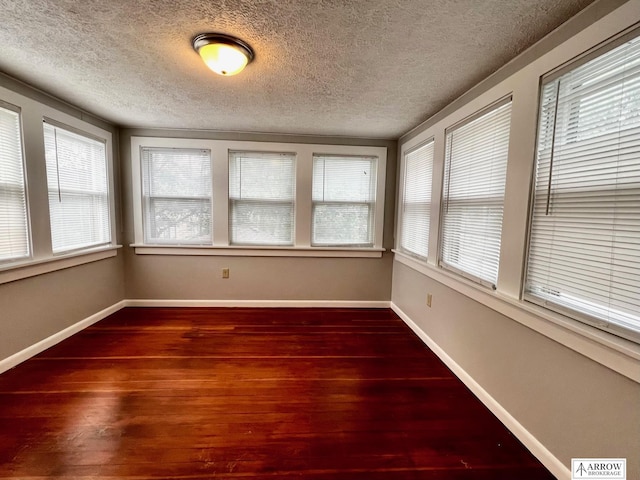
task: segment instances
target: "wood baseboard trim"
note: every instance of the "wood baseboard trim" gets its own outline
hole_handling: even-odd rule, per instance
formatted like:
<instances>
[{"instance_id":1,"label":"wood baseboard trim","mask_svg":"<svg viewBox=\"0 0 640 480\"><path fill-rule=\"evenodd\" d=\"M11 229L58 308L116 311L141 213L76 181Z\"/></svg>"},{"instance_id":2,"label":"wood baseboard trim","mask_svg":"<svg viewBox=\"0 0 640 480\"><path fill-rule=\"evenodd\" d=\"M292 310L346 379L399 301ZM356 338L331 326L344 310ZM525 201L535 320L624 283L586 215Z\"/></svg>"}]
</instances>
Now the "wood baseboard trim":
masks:
<instances>
[{"instance_id":1,"label":"wood baseboard trim","mask_svg":"<svg viewBox=\"0 0 640 480\"><path fill-rule=\"evenodd\" d=\"M134 307L199 307L250 308L390 308L391 305L389 301L339 301L317 300L176 300L140 299L130 299L125 301L127 306Z\"/></svg>"},{"instance_id":2,"label":"wood baseboard trim","mask_svg":"<svg viewBox=\"0 0 640 480\"><path fill-rule=\"evenodd\" d=\"M114 313L126 306L126 300L123 300L92 315L22 350L4 359L0 360L0 374L10 369L60 342Z\"/></svg>"},{"instance_id":3,"label":"wood baseboard trim","mask_svg":"<svg viewBox=\"0 0 640 480\"><path fill-rule=\"evenodd\" d=\"M571 479L571 470L556 457L530 432L496 400L469 374L452 358L401 309L391 301L390 307L469 389L526 447L549 471L559 479Z\"/></svg>"}]
</instances>

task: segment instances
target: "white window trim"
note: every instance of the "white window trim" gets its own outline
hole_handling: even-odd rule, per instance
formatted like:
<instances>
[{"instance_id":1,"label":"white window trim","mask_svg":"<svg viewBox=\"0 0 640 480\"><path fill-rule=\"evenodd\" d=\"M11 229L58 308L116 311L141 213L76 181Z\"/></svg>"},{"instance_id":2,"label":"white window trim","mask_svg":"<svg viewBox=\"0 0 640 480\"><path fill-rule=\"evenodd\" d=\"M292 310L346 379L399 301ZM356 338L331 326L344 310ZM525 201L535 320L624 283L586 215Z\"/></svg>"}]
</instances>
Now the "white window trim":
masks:
<instances>
[{"instance_id":1,"label":"white window trim","mask_svg":"<svg viewBox=\"0 0 640 480\"><path fill-rule=\"evenodd\" d=\"M491 289L495 289L498 280L497 271L495 280L480 276L469 270L469 255L463 255L464 260L456 265L453 260L445 258L446 250L445 243L448 231L445 224L448 209L451 202L451 194L443 183L443 191L440 198L441 206L438 241L438 264L444 269L480 284ZM453 161L452 153L447 149L446 145L451 143L450 149L454 148L453 144L454 140L453 134L459 130L478 120L484 119L505 107L509 106L509 120L507 128L508 133L511 127L512 95L508 95L490 104L461 121L456 122L445 129L445 154L443 170L443 182L447 183L447 174L444 170L451 170L451 165ZM483 190L478 199L472 202L480 207L487 207L493 197ZM463 244L466 231L462 228L457 229L449 228L458 235L449 235L455 243ZM505 169L505 188L503 188L500 208L504 211L506 183L506 166ZM501 246L497 245L498 261L496 266L499 271ZM503 218L500 218L500 233L503 227ZM507 135L507 158L510 134ZM490 169L493 170L493 162L495 157L491 159ZM495 129L495 123L490 123L490 128ZM452 184L450 174L448 182ZM460 161L456 157L456 164ZM484 232L488 234L492 232L488 231ZM483 143L483 147L488 146Z\"/></svg>"},{"instance_id":2,"label":"white window trim","mask_svg":"<svg viewBox=\"0 0 640 480\"><path fill-rule=\"evenodd\" d=\"M27 199L31 253L29 257L0 265L0 284L11 282L116 256L118 249L122 247L116 243L116 227L115 192L112 133L108 131L6 88L0 86L0 99L4 102L20 108L21 116L22 139L24 151ZM57 124L105 141L108 167L109 208L111 244L53 255L51 241L47 182L43 159L45 155L43 122L46 118Z\"/></svg>"},{"instance_id":3,"label":"white window trim","mask_svg":"<svg viewBox=\"0 0 640 480\"><path fill-rule=\"evenodd\" d=\"M147 255L174 255L197 256L261 256L286 257L290 256L324 258L379 258L385 250L384 248L356 248L334 247L304 247L254 246L232 245L224 247L181 246L161 245L145 245L133 244L136 254Z\"/></svg>"},{"instance_id":4,"label":"white window trim","mask_svg":"<svg viewBox=\"0 0 640 480\"><path fill-rule=\"evenodd\" d=\"M428 232L427 244L427 257L404 248L403 243L403 229L401 224L404 217L405 206L407 205L406 198L406 187L407 183L406 179L407 175L406 168L407 159L408 155L421 149L426 146L433 145L433 157L431 163L431 177L432 181L428 188L432 196L429 200L429 210L432 209L433 197L433 173L435 161L435 148L436 144L434 136L408 148L402 148L400 158L399 182L397 214L397 248L404 254L426 262L430 251L429 245L430 239L430 232ZM430 226L432 222L431 211L430 210L429 220Z\"/></svg>"},{"instance_id":5,"label":"white window trim","mask_svg":"<svg viewBox=\"0 0 640 480\"><path fill-rule=\"evenodd\" d=\"M220 140L177 138L143 137L134 136L131 140L131 163L134 228L134 242L131 246L137 254L173 255L250 256L352 257L381 257L385 250L382 246L383 234L387 147L352 146ZM163 245L149 245L144 243L142 202L141 147L188 148L210 149L212 155L213 197L213 241L211 246ZM229 245L229 213L228 154L230 150L237 151L292 152L296 153L296 180L294 245L283 247ZM336 247L315 247L311 245L312 185L312 161L314 153L342 155L365 155L378 157L377 169L376 205L373 248Z\"/></svg>"},{"instance_id":6,"label":"white window trim","mask_svg":"<svg viewBox=\"0 0 640 480\"><path fill-rule=\"evenodd\" d=\"M66 255L78 252L82 252L99 248L107 248L114 244L115 221L114 216L114 187L111 144L111 134L104 135L109 132L96 132L95 129L90 129L85 126L79 128L74 125L57 121L56 119L45 116L43 119L43 129L46 126L83 137L85 139L104 144L105 148L105 159L107 170L107 192L106 192L109 221L109 241L105 242L95 242L90 245L78 247L72 247L66 246L58 252L53 252L54 256ZM96 191L84 191L83 193L91 195L95 195ZM50 223L50 234L54 228L52 223ZM59 180L58 182L58 190L60 190Z\"/></svg>"},{"instance_id":7,"label":"white window trim","mask_svg":"<svg viewBox=\"0 0 640 480\"><path fill-rule=\"evenodd\" d=\"M523 286L523 299L609 332L640 343L640 333L628 306L616 306L616 299L610 304L588 290L596 287L602 296L610 296L624 285L637 285L637 278L621 282L614 278L624 271L638 267L638 262L624 259L634 254L625 253L620 261L614 226L624 210L619 199L636 189L626 183L637 178L625 176L626 167L616 163L616 176L612 179L602 173L576 166L576 161L584 159L599 170L611 166L610 154L618 154L630 144L638 146L638 137L630 137L637 128L620 111L612 123L609 116L602 124L602 108L618 108L619 102L611 99L611 90L627 95L630 78L619 74L610 62L604 75L602 61L636 60L628 54L628 43L633 41L632 52L639 51L640 31L635 29L598 48L589 51L578 60L571 61L541 79L539 124L535 159L536 169L546 173L534 175L529 230L527 266ZM589 255L599 266L581 265L582 274L566 272L570 283L553 271L562 270L564 261L580 263L580 259L570 258L575 252L559 254L555 252L577 248L583 241L585 249L597 249ZM600 229L596 231L585 225L578 230L574 223L576 210L593 216L594 221L611 224L610 237L601 237ZM583 195L595 195L599 209L594 210L591 201L575 206L575 192L578 188ZM588 285L580 284L580 279L601 271L608 273L606 280L592 280ZM623 236L631 235L634 228L624 221L620 232ZM567 229L572 232L570 241L560 239ZM583 83L600 85L598 89L584 88ZM597 74L603 75L595 82L585 79ZM623 70L632 72L637 69L625 63ZM606 251L607 261L601 261L601 251ZM552 295L545 295L544 290L558 290ZM602 140L606 136L615 136L616 140ZM606 56L618 47L617 55ZM552 104L551 114L544 110ZM578 83L575 79L576 71L581 79ZM598 108L588 107L596 101ZM597 130L592 126L598 118ZM600 213L601 206L608 214ZM572 199L569 207L566 197ZM614 266L622 261L622 267ZM539 271L547 271L547 277Z\"/></svg>"},{"instance_id":8,"label":"white window trim","mask_svg":"<svg viewBox=\"0 0 640 480\"><path fill-rule=\"evenodd\" d=\"M31 226L29 203L29 193L27 184L26 163L25 150L24 133L22 115L22 109L18 106L11 104L0 99L0 107L17 115L19 133L20 147L20 161L23 175L22 184L23 191L25 202L26 238L26 254L8 259L0 260L0 267L13 264L14 263L28 261L31 257L33 251L31 233Z\"/></svg>"},{"instance_id":9,"label":"white window trim","mask_svg":"<svg viewBox=\"0 0 640 480\"><path fill-rule=\"evenodd\" d=\"M118 249L122 248L121 244L112 246L100 247L79 252L61 254L51 258L10 264L0 267L0 284L11 282L56 271L94 262L108 258L115 257Z\"/></svg>"},{"instance_id":10,"label":"white window trim","mask_svg":"<svg viewBox=\"0 0 640 480\"><path fill-rule=\"evenodd\" d=\"M184 200L191 201L197 201L203 203L207 203L209 207L209 221L211 221L212 195L211 176L207 183L208 191L207 195L183 192L181 196L155 194L152 187L153 181L149 178L149 192L145 193L143 184L142 192L143 230L147 220L151 225L150 215L153 215L147 209L152 210L152 206L156 199L161 199L167 202L177 201L179 203ZM149 238L149 232L145 232L147 244L154 245L202 245L202 240L190 240L174 238L162 238L161 236L154 238ZM188 156L187 152L192 152L207 153L209 170L211 170L211 152L208 150L192 149L177 149L181 157ZM143 147L140 152L146 149L150 151L149 156L149 168L152 168L153 156L162 150L164 154L174 149L165 149L151 148ZM207 241L210 241L213 232L209 232ZM143 160L141 157L141 169Z\"/></svg>"},{"instance_id":11,"label":"white window trim","mask_svg":"<svg viewBox=\"0 0 640 480\"><path fill-rule=\"evenodd\" d=\"M237 191L233 197L229 195L228 199L230 224L232 224L230 228L231 233L236 227L235 239L230 239L230 244L234 246L253 247L273 246L290 247L295 244L295 221L297 153L293 152L268 152L243 150L245 151L230 151L227 156L229 166L234 160L237 164L239 174L235 179L237 183ZM259 209L281 209L290 211L291 226L286 231L285 238L274 239L271 243L262 240L263 243L242 237L243 231L251 224L242 222L239 217L233 222L234 213L242 211L247 206ZM288 186L280 185L284 189L278 194L288 193L287 187L291 187L290 194L283 195L284 198L280 197L272 198L262 192L263 196L246 195L248 185L243 182L244 175L242 173L246 166L251 173L252 167L248 165L256 166L256 162L263 165L268 158L267 163L284 161L283 164L288 164L287 173ZM268 237L268 233L261 231L260 236L264 235ZM229 178L229 183L232 184L231 172ZM263 169L262 174L267 174Z\"/></svg>"},{"instance_id":12,"label":"white window trim","mask_svg":"<svg viewBox=\"0 0 640 480\"><path fill-rule=\"evenodd\" d=\"M640 370L638 366L640 359L640 345L543 308L538 306L505 296L498 291L493 291L482 287L473 281L462 278L451 272L418 260L399 251L393 250L396 261L492 309L605 366L635 381L640 383Z\"/></svg>"},{"instance_id":13,"label":"white window trim","mask_svg":"<svg viewBox=\"0 0 640 480\"><path fill-rule=\"evenodd\" d=\"M322 162L323 167L321 185L320 189L322 198L314 198L315 194L312 191L312 205L311 222L315 226L316 215L318 211L324 207L334 206L339 208L357 206L355 208L365 206L368 210L368 237L366 241L362 242L342 242L332 241L322 242L314 239L314 233L320 234L321 230L316 232L312 226L312 237L311 242L314 247L345 248L369 248L373 246L373 237L375 233L375 219L371 219L371 207L376 213L377 200L363 199L355 200L338 200L331 198L326 198L326 192L325 188L330 184L330 177L325 170L327 163L331 164L334 160L338 159L346 164L352 162L370 162L372 169L369 179L375 178L375 183L377 186L378 163L379 159L376 157L366 156L330 155L317 152L313 156L312 177L312 189L316 191L316 175L315 168L316 162ZM369 181L369 194L374 183Z\"/></svg>"},{"instance_id":14,"label":"white window trim","mask_svg":"<svg viewBox=\"0 0 640 480\"><path fill-rule=\"evenodd\" d=\"M396 224L396 242L394 260L498 312L640 384L640 344L627 340L547 309L522 300L523 271L525 262L530 195L521 195L531 187L537 131L540 77L583 55L588 50L608 41L627 29L634 28L637 21L637 6L630 1L569 39L561 45L530 63L501 82L493 86L407 140L399 142L400 163L404 153L432 137L435 138L432 197L434 201L431 212L431 226L428 260L418 259L402 252L397 241L398 224ZM436 264L437 234L440 223L439 200L441 196L445 149L445 128L461 120L501 97L509 94L513 95L513 105L502 236L501 258L496 291L490 291L463 278L445 271ZM401 162L400 169L402 176L404 167ZM396 213L397 223L401 217Z\"/></svg>"}]
</instances>

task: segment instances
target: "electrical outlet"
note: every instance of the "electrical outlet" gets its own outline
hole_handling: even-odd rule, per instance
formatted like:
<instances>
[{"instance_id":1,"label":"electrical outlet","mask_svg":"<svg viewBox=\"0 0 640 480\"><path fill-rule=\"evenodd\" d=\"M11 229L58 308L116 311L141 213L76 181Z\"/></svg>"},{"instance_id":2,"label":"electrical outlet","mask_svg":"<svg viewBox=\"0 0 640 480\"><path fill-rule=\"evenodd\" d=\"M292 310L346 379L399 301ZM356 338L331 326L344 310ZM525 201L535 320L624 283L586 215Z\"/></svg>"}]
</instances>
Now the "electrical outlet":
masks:
<instances>
[{"instance_id":1,"label":"electrical outlet","mask_svg":"<svg viewBox=\"0 0 640 480\"><path fill-rule=\"evenodd\" d=\"M227 279L229 278L230 274L230 269L228 268L223 268L222 271L222 278Z\"/></svg>"},{"instance_id":2,"label":"electrical outlet","mask_svg":"<svg viewBox=\"0 0 640 480\"><path fill-rule=\"evenodd\" d=\"M432 303L432 295L431 293L427 293L426 302L427 307L431 307Z\"/></svg>"}]
</instances>

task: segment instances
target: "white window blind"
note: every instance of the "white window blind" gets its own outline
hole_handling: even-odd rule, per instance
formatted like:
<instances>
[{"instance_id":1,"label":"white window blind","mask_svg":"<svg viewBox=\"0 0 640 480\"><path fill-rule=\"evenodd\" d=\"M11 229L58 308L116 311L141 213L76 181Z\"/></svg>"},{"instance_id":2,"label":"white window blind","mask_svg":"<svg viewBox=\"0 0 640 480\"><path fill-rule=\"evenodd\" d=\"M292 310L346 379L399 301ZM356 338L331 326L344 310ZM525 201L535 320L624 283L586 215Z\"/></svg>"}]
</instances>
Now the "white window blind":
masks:
<instances>
[{"instance_id":1,"label":"white window blind","mask_svg":"<svg viewBox=\"0 0 640 480\"><path fill-rule=\"evenodd\" d=\"M472 120L447 131L443 201L440 264L472 279L495 288L498 273L503 207L511 116L511 100L508 99Z\"/></svg>"},{"instance_id":2,"label":"white window blind","mask_svg":"<svg viewBox=\"0 0 640 480\"><path fill-rule=\"evenodd\" d=\"M28 227L24 170L19 112L0 107L0 262L15 260L29 256L29 234Z\"/></svg>"},{"instance_id":3,"label":"white window blind","mask_svg":"<svg viewBox=\"0 0 640 480\"><path fill-rule=\"evenodd\" d=\"M405 154L404 159L404 184L401 211L401 250L426 259L428 254L428 248L432 184L432 176L434 153L434 141L432 140Z\"/></svg>"},{"instance_id":4,"label":"white window blind","mask_svg":"<svg viewBox=\"0 0 640 480\"><path fill-rule=\"evenodd\" d=\"M374 221L376 192L376 171L377 157L323 155L313 154L313 175L312 198L313 203L312 224L312 246L373 246Z\"/></svg>"},{"instance_id":5,"label":"white window blind","mask_svg":"<svg viewBox=\"0 0 640 480\"><path fill-rule=\"evenodd\" d=\"M295 158L295 154L285 153L253 152L230 151L229 156L229 190L230 212L229 223L231 244L242 245L293 245L294 237Z\"/></svg>"},{"instance_id":6,"label":"white window blind","mask_svg":"<svg viewBox=\"0 0 640 480\"><path fill-rule=\"evenodd\" d=\"M536 177L531 227L525 298L628 338L640 339L640 39L634 39L544 84L541 98Z\"/></svg>"},{"instance_id":7,"label":"white window blind","mask_svg":"<svg viewBox=\"0 0 640 480\"><path fill-rule=\"evenodd\" d=\"M156 148L143 147L141 151L143 194L143 223L145 244L196 244L203 245L212 243L212 185L211 152L205 149Z\"/></svg>"},{"instance_id":8,"label":"white window blind","mask_svg":"<svg viewBox=\"0 0 640 480\"><path fill-rule=\"evenodd\" d=\"M109 244L111 240L109 208L109 197L106 146L104 142L44 122L44 134L49 200L50 219L53 254Z\"/></svg>"}]
</instances>

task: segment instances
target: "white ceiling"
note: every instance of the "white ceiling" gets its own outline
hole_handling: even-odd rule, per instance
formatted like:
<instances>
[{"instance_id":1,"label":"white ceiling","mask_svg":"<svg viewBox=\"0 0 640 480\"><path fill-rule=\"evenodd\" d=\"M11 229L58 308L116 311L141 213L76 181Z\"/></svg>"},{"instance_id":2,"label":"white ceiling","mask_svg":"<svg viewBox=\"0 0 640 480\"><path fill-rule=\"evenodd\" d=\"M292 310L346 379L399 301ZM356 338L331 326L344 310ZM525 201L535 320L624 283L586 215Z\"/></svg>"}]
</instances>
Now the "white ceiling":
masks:
<instances>
[{"instance_id":1,"label":"white ceiling","mask_svg":"<svg viewBox=\"0 0 640 480\"><path fill-rule=\"evenodd\" d=\"M594 0L127 0L0 0L0 70L120 126L177 128L233 131L396 138L433 114ZM208 70L191 47L191 39L201 32L221 32L241 37L255 49L256 57L243 73L234 77L219 77Z\"/></svg>"}]
</instances>

